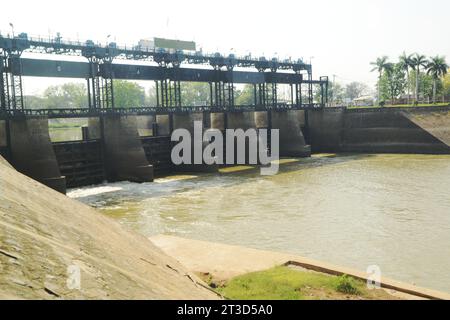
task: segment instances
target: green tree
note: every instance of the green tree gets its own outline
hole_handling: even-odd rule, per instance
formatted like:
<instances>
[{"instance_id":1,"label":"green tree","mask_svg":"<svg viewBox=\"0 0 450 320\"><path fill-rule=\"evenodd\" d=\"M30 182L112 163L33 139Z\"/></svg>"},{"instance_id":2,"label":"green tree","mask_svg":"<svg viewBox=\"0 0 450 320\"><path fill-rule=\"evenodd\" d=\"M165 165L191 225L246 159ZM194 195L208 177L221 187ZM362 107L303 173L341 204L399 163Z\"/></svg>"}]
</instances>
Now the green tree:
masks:
<instances>
[{"instance_id":1,"label":"green tree","mask_svg":"<svg viewBox=\"0 0 450 320\"><path fill-rule=\"evenodd\" d=\"M371 62L371 64L374 68L370 71L372 72L377 71L379 75L378 80L377 90L378 92L378 104L380 101L380 83L383 73L384 72L386 67L388 64L388 58L387 56L384 56L377 58L375 62Z\"/></svg>"},{"instance_id":2,"label":"green tree","mask_svg":"<svg viewBox=\"0 0 450 320\"><path fill-rule=\"evenodd\" d=\"M346 86L345 91L345 95L347 99L353 100L364 95L368 93L368 88L366 84L359 82L352 82Z\"/></svg>"},{"instance_id":3,"label":"green tree","mask_svg":"<svg viewBox=\"0 0 450 320\"><path fill-rule=\"evenodd\" d=\"M156 87L157 86L151 86L148 91L148 94L145 95L145 102L144 102L146 106L156 106L157 104Z\"/></svg>"},{"instance_id":4,"label":"green tree","mask_svg":"<svg viewBox=\"0 0 450 320\"><path fill-rule=\"evenodd\" d=\"M424 55L420 55L416 53L412 58L411 61L411 66L412 68L415 72L415 81L416 79L415 86L415 104L419 103L418 102L419 96L419 89L420 71L421 67L426 67L428 62L427 61L426 57Z\"/></svg>"},{"instance_id":5,"label":"green tree","mask_svg":"<svg viewBox=\"0 0 450 320\"><path fill-rule=\"evenodd\" d=\"M425 73L421 73L420 72L419 77L418 97L424 99L428 98L428 100L432 101L433 91L433 80L431 76ZM416 80L416 75L415 71L410 75L410 79L411 83L415 86ZM441 92L442 90L442 86L441 82L437 82L437 92Z\"/></svg>"},{"instance_id":6,"label":"green tree","mask_svg":"<svg viewBox=\"0 0 450 320\"><path fill-rule=\"evenodd\" d=\"M237 90L235 96L235 104L238 105L253 105L254 103L254 86L251 84L246 84L243 88L242 90Z\"/></svg>"},{"instance_id":7,"label":"green tree","mask_svg":"<svg viewBox=\"0 0 450 320\"><path fill-rule=\"evenodd\" d=\"M67 83L57 86L51 86L47 88L44 92L42 102L44 103L43 107L51 109L66 108L84 108L88 105L86 86L81 83Z\"/></svg>"},{"instance_id":8,"label":"green tree","mask_svg":"<svg viewBox=\"0 0 450 320\"><path fill-rule=\"evenodd\" d=\"M337 105L341 105L344 103L345 95L345 89L340 83L336 82L329 82L328 85L328 101L330 104ZM314 97L315 101L320 101L321 95L321 91L316 89Z\"/></svg>"},{"instance_id":9,"label":"green tree","mask_svg":"<svg viewBox=\"0 0 450 320\"><path fill-rule=\"evenodd\" d=\"M445 96L450 96L450 69L449 69L444 77L442 82L443 84L443 101L445 98Z\"/></svg>"},{"instance_id":10,"label":"green tree","mask_svg":"<svg viewBox=\"0 0 450 320\"><path fill-rule=\"evenodd\" d=\"M210 105L210 88L208 83L200 82L183 82L181 85L181 97L182 105L187 106L195 106Z\"/></svg>"},{"instance_id":11,"label":"green tree","mask_svg":"<svg viewBox=\"0 0 450 320\"><path fill-rule=\"evenodd\" d=\"M48 108L46 99L42 97L31 95L28 95L24 96L24 103L26 108L33 109L43 109Z\"/></svg>"},{"instance_id":12,"label":"green tree","mask_svg":"<svg viewBox=\"0 0 450 320\"><path fill-rule=\"evenodd\" d=\"M427 74L431 76L433 81L433 102L435 105L436 101L436 97L437 85L438 81L441 81L441 78L445 76L447 74L447 70L449 67L446 62L444 57L436 56L437 57L432 57L430 62L428 63L427 68Z\"/></svg>"},{"instance_id":13,"label":"green tree","mask_svg":"<svg viewBox=\"0 0 450 320\"><path fill-rule=\"evenodd\" d=\"M120 108L126 108L139 107L144 105L145 101L145 89L135 82L128 81L124 80L115 80L113 84L114 94L114 103L115 107Z\"/></svg>"},{"instance_id":14,"label":"green tree","mask_svg":"<svg viewBox=\"0 0 450 320\"><path fill-rule=\"evenodd\" d=\"M412 69L412 59L413 55L412 54L408 55L404 52L403 53L399 58L399 62L401 66L401 67L406 74L407 80L407 86L406 84L407 90L407 102L409 105L410 101L410 89L409 82L410 84L409 75L410 77L409 71L411 67Z\"/></svg>"},{"instance_id":15,"label":"green tree","mask_svg":"<svg viewBox=\"0 0 450 320\"><path fill-rule=\"evenodd\" d=\"M381 93L382 100L386 100L390 99L392 104L395 104L395 99L399 97L404 91L404 89L407 83L405 77L405 72L402 63L395 64L391 63L386 66L386 71L383 75L379 85Z\"/></svg>"}]
</instances>

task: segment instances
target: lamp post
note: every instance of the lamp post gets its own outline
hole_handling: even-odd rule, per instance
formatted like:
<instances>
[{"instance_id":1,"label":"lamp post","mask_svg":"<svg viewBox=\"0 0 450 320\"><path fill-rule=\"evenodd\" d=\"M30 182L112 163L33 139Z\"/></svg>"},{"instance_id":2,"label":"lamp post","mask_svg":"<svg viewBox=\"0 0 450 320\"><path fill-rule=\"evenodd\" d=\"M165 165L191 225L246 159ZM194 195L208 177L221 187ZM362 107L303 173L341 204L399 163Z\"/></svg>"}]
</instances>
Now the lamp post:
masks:
<instances>
[{"instance_id":1,"label":"lamp post","mask_svg":"<svg viewBox=\"0 0 450 320\"><path fill-rule=\"evenodd\" d=\"M12 36L14 39L15 36L14 31L14 27L13 23L10 22L9 24L11 28L12 32Z\"/></svg>"}]
</instances>

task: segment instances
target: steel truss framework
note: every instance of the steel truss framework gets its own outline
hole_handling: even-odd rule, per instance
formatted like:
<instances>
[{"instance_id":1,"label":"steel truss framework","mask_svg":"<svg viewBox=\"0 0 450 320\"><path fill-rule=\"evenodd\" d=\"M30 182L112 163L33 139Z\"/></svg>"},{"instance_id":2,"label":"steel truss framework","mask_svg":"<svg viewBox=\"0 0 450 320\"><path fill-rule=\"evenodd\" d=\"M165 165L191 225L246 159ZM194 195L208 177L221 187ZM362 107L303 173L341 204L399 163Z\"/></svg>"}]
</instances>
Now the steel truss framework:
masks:
<instances>
[{"instance_id":1,"label":"steel truss framework","mask_svg":"<svg viewBox=\"0 0 450 320\"><path fill-rule=\"evenodd\" d=\"M60 37L50 40L30 38L25 34L21 34L17 37L11 38L0 37L0 118L44 116L52 118L88 117L109 114L163 114L197 112L288 110L323 107L327 103L328 77L322 77L318 80L312 80L312 67L300 60L296 62L288 61L266 60L265 58L253 59L249 57L238 58L233 55L226 57L219 54L208 55L179 52L172 53L161 50L143 51L136 48L119 47L112 43L107 46L96 45L91 41L81 42L63 42ZM22 76L82 78L87 80L88 109L26 109L23 100ZM114 79L141 80L151 80L156 82L157 107L140 107L124 109L114 105ZM183 106L181 83L190 81L209 83L210 93L210 104L203 106ZM252 84L254 97L252 106L235 106L235 84ZM88 63L59 60L21 58L22 52L29 52L86 57ZM278 98L278 84L286 84L290 86L291 98L288 103L279 103ZM114 63L114 59L154 61L158 66ZM313 85L319 85L320 101L313 102ZM236 71L236 67L254 68L254 71ZM199 65L209 65L212 69L192 67Z\"/></svg>"}]
</instances>

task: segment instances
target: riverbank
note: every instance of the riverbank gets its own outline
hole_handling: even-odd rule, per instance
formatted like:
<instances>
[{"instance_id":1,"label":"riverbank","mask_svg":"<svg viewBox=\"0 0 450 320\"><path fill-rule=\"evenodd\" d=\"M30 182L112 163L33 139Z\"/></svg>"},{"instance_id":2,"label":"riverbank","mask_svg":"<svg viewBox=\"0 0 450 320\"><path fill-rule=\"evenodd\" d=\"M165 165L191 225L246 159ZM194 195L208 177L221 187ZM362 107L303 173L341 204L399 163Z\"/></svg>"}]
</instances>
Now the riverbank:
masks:
<instances>
[{"instance_id":1,"label":"riverbank","mask_svg":"<svg viewBox=\"0 0 450 320\"><path fill-rule=\"evenodd\" d=\"M199 274L210 275L216 283L225 282L242 275L271 269L278 266L287 265L325 274L337 276L347 275L360 280L367 281L367 274L363 272L349 268L334 265L296 255L242 247L189 239L165 235L150 237L151 242L168 255L174 257L190 271ZM421 298L450 300L450 294L434 290L423 288L393 280L382 276L381 285L392 297L406 299L417 299Z\"/></svg>"},{"instance_id":2,"label":"riverbank","mask_svg":"<svg viewBox=\"0 0 450 320\"><path fill-rule=\"evenodd\" d=\"M204 283L174 259L164 254L143 236L126 230L118 223L85 205L70 199L17 172L0 156L0 299L216 299L221 298L206 287Z\"/></svg>"}]
</instances>

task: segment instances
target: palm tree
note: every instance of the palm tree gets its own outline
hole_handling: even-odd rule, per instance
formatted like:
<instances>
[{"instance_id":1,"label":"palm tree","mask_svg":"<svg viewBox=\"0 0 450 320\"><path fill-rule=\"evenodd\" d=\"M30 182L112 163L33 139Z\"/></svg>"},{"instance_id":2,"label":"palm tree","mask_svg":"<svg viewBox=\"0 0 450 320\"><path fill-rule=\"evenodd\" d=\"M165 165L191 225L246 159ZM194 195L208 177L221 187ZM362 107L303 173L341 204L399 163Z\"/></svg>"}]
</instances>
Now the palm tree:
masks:
<instances>
[{"instance_id":1,"label":"palm tree","mask_svg":"<svg viewBox=\"0 0 450 320\"><path fill-rule=\"evenodd\" d=\"M427 74L432 76L433 80L433 102L435 105L436 101L437 81L442 77L446 75L449 68L445 60L445 57L435 56L437 57L432 57L430 62L427 65Z\"/></svg>"},{"instance_id":2,"label":"palm tree","mask_svg":"<svg viewBox=\"0 0 450 320\"><path fill-rule=\"evenodd\" d=\"M380 89L381 79L383 72L388 64L388 58L387 56L384 56L377 58L375 62L371 62L371 65L375 67L371 70L371 72L378 71L379 75L378 84L378 103L380 103Z\"/></svg>"},{"instance_id":3,"label":"palm tree","mask_svg":"<svg viewBox=\"0 0 450 320\"><path fill-rule=\"evenodd\" d=\"M419 82L420 68L422 67L426 67L428 62L425 56L424 55L420 55L416 53L412 58L411 61L411 68L415 71L416 75L415 95L415 101L416 105L418 103L419 93L418 94L419 88Z\"/></svg>"},{"instance_id":4,"label":"palm tree","mask_svg":"<svg viewBox=\"0 0 450 320\"><path fill-rule=\"evenodd\" d=\"M407 102L409 105L410 101L410 88L409 84L410 80L409 69L412 68L412 54L408 55L404 52L403 53L399 58L399 61L403 70L406 72L407 78Z\"/></svg>"}]
</instances>

